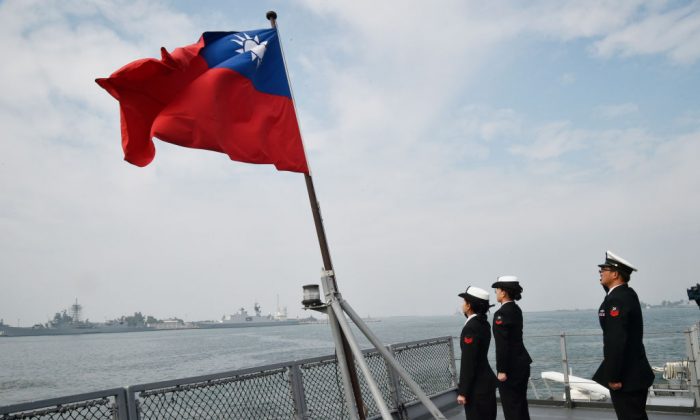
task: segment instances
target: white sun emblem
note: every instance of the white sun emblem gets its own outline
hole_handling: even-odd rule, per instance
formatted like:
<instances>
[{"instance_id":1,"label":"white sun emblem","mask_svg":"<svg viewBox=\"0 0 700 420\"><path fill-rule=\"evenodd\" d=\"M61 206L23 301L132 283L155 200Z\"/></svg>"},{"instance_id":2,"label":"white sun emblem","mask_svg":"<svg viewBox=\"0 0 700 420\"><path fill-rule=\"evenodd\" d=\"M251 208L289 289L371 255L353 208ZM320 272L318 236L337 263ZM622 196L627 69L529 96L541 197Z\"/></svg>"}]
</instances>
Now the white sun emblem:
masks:
<instances>
[{"instance_id":1,"label":"white sun emblem","mask_svg":"<svg viewBox=\"0 0 700 420\"><path fill-rule=\"evenodd\" d=\"M261 65L260 64L266 51L267 41L261 43L257 35L252 39L248 34L244 33L241 35L234 35L234 37L238 39L232 39L231 41L236 43L242 47L242 48L236 50L237 53L251 52L251 61L257 61L257 65Z\"/></svg>"}]
</instances>

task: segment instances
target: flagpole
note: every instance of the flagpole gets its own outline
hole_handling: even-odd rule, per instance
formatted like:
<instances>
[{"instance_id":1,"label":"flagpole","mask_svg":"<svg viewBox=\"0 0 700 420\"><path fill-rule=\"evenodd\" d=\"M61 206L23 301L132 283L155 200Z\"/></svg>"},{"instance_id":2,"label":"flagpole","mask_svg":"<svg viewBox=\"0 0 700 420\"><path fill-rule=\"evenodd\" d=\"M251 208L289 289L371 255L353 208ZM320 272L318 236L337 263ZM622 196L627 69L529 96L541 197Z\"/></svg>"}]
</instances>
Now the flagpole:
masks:
<instances>
[{"instance_id":1,"label":"flagpole","mask_svg":"<svg viewBox=\"0 0 700 420\"><path fill-rule=\"evenodd\" d=\"M366 420L364 403L353 357L353 352L347 337L344 333L339 322L339 317L343 317L344 313L331 314L329 309L329 321L336 343L338 362L342 366L341 371L344 381L350 384L355 401L346 401L350 417L355 419L358 414L360 420ZM337 300L339 294L323 223L312 177L308 172L304 176L322 257L326 281L322 282L326 297L332 301ZM277 29L277 14L273 11L268 11L266 17L270 22L272 27ZM280 39L278 39L285 67L285 72L289 78ZM292 98L296 114L296 105L292 93ZM349 390L345 389L346 397ZM291 92L291 83L289 83Z\"/></svg>"}]
</instances>

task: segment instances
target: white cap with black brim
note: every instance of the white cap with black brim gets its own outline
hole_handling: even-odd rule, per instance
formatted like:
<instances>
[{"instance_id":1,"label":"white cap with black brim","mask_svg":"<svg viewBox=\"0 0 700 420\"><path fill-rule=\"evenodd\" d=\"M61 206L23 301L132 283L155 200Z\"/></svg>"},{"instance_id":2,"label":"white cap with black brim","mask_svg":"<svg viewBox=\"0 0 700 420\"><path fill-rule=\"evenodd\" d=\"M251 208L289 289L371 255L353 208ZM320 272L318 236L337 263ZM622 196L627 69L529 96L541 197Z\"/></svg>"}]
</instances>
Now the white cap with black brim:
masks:
<instances>
[{"instance_id":1,"label":"white cap with black brim","mask_svg":"<svg viewBox=\"0 0 700 420\"><path fill-rule=\"evenodd\" d=\"M630 263L612 252L612 251L606 250L605 263L597 265L600 267L610 267L614 269L625 271L630 273L638 270Z\"/></svg>"}]
</instances>

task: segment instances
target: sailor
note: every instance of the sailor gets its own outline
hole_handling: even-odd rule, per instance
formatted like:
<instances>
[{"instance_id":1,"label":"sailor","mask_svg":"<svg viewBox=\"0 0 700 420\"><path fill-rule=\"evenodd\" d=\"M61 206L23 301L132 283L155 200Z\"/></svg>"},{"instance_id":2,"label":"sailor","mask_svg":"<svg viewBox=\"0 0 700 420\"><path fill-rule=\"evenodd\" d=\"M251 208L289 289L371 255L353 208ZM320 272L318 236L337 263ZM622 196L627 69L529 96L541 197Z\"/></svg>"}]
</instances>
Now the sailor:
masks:
<instances>
[{"instance_id":1,"label":"sailor","mask_svg":"<svg viewBox=\"0 0 700 420\"><path fill-rule=\"evenodd\" d=\"M515 301L520 300L523 289L519 284L518 278L514 276L500 276L492 286L496 291L496 299L502 306L494 313L493 333L496 346L496 360L498 387L504 416L506 420L530 420L527 399L527 390L532 360L523 343L523 318L521 310Z\"/></svg>"},{"instance_id":2,"label":"sailor","mask_svg":"<svg viewBox=\"0 0 700 420\"><path fill-rule=\"evenodd\" d=\"M462 310L467 319L460 335L461 363L457 403L464 406L467 420L495 420L497 415L496 396L496 378L487 358L491 338L490 327L486 314L493 305L489 305L489 295L487 291L477 287L469 286L464 293L458 295L464 299Z\"/></svg>"},{"instance_id":3,"label":"sailor","mask_svg":"<svg viewBox=\"0 0 700 420\"><path fill-rule=\"evenodd\" d=\"M654 374L647 359L643 342L643 323L641 307L637 294L628 284L632 272L637 271L629 262L607 250L604 264L599 265L600 282L607 293L598 313L603 335L604 346L603 351L604 359L592 379L609 389L611 397L618 419L647 419L646 408L647 391L654 381Z\"/></svg>"}]
</instances>

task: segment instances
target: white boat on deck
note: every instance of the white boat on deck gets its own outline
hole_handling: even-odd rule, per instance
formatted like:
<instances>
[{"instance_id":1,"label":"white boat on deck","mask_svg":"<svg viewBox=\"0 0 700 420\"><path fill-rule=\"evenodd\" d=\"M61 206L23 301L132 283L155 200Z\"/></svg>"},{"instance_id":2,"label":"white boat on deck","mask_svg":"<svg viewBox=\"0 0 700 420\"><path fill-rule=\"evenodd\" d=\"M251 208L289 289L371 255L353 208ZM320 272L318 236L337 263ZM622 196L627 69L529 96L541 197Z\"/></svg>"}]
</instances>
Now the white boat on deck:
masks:
<instances>
[{"instance_id":1,"label":"white boat on deck","mask_svg":"<svg viewBox=\"0 0 700 420\"><path fill-rule=\"evenodd\" d=\"M572 400L581 401L604 401L609 400L610 396L608 389L591 380L571 375L569 375L569 380L571 396ZM550 381L564 384L566 383L564 374L560 372L548 371L541 372L541 378L546 381Z\"/></svg>"},{"instance_id":2,"label":"white boat on deck","mask_svg":"<svg viewBox=\"0 0 700 420\"><path fill-rule=\"evenodd\" d=\"M667 378L666 373L663 378L670 382L666 384L656 384L649 389L647 400L647 406L694 407L694 400L692 395L689 390L675 385L676 375ZM608 389L589 379L574 376L570 374L569 379L571 398L574 401L597 402L606 402L610 400L610 393ZM546 385L548 381L564 384L566 383L564 374L560 372L548 371L541 372L541 377L545 382ZM687 363L685 373L679 366L679 362L667 362L664 370L676 372L678 376L687 375ZM660 368L654 368L655 371Z\"/></svg>"}]
</instances>

